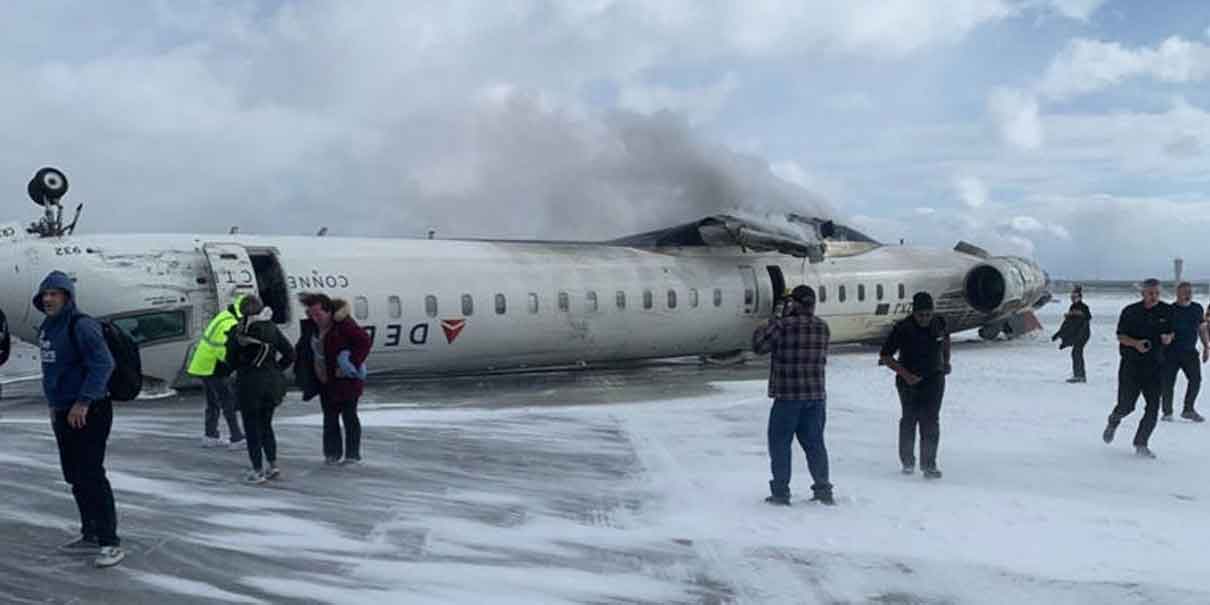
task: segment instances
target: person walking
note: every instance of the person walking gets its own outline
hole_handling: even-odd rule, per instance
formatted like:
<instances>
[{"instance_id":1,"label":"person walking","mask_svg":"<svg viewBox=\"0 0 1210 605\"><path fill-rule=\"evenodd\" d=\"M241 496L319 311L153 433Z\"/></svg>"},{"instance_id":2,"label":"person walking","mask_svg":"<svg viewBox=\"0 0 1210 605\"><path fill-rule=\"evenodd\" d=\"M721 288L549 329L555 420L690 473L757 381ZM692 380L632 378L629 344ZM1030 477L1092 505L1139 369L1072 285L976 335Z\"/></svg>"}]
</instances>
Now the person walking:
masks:
<instances>
[{"instance_id":1,"label":"person walking","mask_svg":"<svg viewBox=\"0 0 1210 605\"><path fill-rule=\"evenodd\" d=\"M939 416L945 389L946 376L950 374L951 341L944 318L934 314L934 301L929 293L921 291L913 296L913 314L896 323L881 350L879 363L891 369L896 375L895 385L900 399L902 413L899 425L899 454L903 474L914 474L916 464L915 443L918 428L920 437L920 468L925 479L939 479L943 475L937 464L940 434Z\"/></svg>"},{"instance_id":2,"label":"person walking","mask_svg":"<svg viewBox=\"0 0 1210 605\"><path fill-rule=\"evenodd\" d=\"M277 464L277 446L272 424L275 409L281 404L287 388L283 373L294 361L294 348L272 321L272 309L264 306L259 297L247 296L240 303L241 318L234 327L226 344L226 357L236 375L236 393L246 433L246 440L251 469L245 476L245 481L256 484L280 477L280 470Z\"/></svg>"},{"instance_id":3,"label":"person walking","mask_svg":"<svg viewBox=\"0 0 1210 605\"><path fill-rule=\"evenodd\" d=\"M1071 304L1064 316L1064 320L1058 332L1052 337L1052 341L1060 339L1060 350L1067 347L1071 346L1072 370L1072 376L1067 379L1067 383L1086 383L1085 359L1083 354L1085 346L1090 339L1090 327L1091 313L1088 307L1083 301L1081 286L1076 285L1071 292Z\"/></svg>"},{"instance_id":4,"label":"person walking","mask_svg":"<svg viewBox=\"0 0 1210 605\"><path fill-rule=\"evenodd\" d=\"M372 345L369 334L357 324L346 301L332 299L321 293L305 293L299 296L308 318L303 322L299 341L295 344L296 358L295 375L298 386L303 390L303 399L308 400L319 394L323 413L323 450L326 464L355 464L361 461L361 427L357 411L358 402L363 392L366 373L365 363ZM344 426L344 440L341 434L341 422Z\"/></svg>"},{"instance_id":5,"label":"person walking","mask_svg":"<svg viewBox=\"0 0 1210 605\"><path fill-rule=\"evenodd\" d=\"M50 416L64 478L71 487L81 520L81 537L60 546L60 551L71 554L93 555L96 567L112 567L126 558L117 533L116 505L104 465L108 437L113 423L113 408L108 392L109 379L115 365L99 323L78 310L75 284L65 272L53 271L45 277L33 299L33 306L47 317L41 325L39 336L43 389L50 408Z\"/></svg>"},{"instance_id":6,"label":"person walking","mask_svg":"<svg viewBox=\"0 0 1210 605\"><path fill-rule=\"evenodd\" d=\"M228 333L241 317L239 310L243 295L234 298L231 304L221 311L210 321L195 348L187 368L187 374L200 378L203 384L206 404L204 415L204 434L202 440L202 447L218 447L229 446L233 449L241 448L244 437L237 414L236 401L230 389L230 367L226 361ZM220 414L225 418L229 432L229 439L223 439L220 434L218 422Z\"/></svg>"},{"instance_id":7,"label":"person walking","mask_svg":"<svg viewBox=\"0 0 1210 605\"><path fill-rule=\"evenodd\" d=\"M790 505L791 499L792 443L796 437L806 456L809 471L813 479L811 500L826 505L835 505L824 438L826 419L826 382L825 369L830 338L830 330L826 322L815 315L815 293L809 286L801 285L795 288L780 310L775 311L773 318L754 332L752 346L757 354L771 353L768 395L773 401L768 420L767 439L772 478L769 483L771 494L765 501L776 505Z\"/></svg>"},{"instance_id":8,"label":"person walking","mask_svg":"<svg viewBox=\"0 0 1210 605\"><path fill-rule=\"evenodd\" d=\"M1137 456L1155 459L1155 454L1149 447L1149 439L1155 427L1160 406L1163 378L1165 348L1174 341L1171 307L1160 301L1160 283L1156 278L1143 281L1141 292L1142 300L1127 306L1121 312L1117 328L1120 356L1117 401L1101 437L1106 444L1112 443L1117 428L1122 420L1134 411L1140 393L1145 398L1144 414L1138 425L1133 442Z\"/></svg>"},{"instance_id":9,"label":"person walking","mask_svg":"<svg viewBox=\"0 0 1210 605\"><path fill-rule=\"evenodd\" d=\"M1182 281L1177 287L1177 295L1175 303L1171 305L1172 325L1174 337L1165 354L1165 372L1161 397L1162 421L1173 421L1175 386L1178 373L1184 373L1187 385L1181 417L1196 422L1203 422L1204 418L1195 410L1195 404L1201 385L1201 364L1210 359L1210 336L1207 332L1205 322L1205 312L1200 304L1192 301L1192 283ZM1199 359L1197 345L1199 338L1203 349Z\"/></svg>"}]
</instances>

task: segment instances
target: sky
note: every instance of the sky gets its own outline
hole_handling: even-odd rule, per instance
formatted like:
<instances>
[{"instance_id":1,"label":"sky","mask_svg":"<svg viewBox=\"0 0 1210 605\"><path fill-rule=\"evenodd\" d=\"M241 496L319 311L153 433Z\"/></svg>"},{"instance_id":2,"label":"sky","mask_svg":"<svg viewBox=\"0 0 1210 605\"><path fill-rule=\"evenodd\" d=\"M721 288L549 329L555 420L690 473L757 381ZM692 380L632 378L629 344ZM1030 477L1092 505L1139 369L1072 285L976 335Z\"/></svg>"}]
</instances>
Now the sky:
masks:
<instances>
[{"instance_id":1,"label":"sky","mask_svg":"<svg viewBox=\"0 0 1210 605\"><path fill-rule=\"evenodd\" d=\"M1210 277L1210 112L1210 6L1196 1L1145 3L1120 0L900 0L699 2L619 0L479 2L165 2L131 0L123 3L5 3L0 27L0 189L10 201L3 220L31 220L37 211L24 198L24 183L43 164L62 167L73 184L67 201L87 203L79 232L220 232L307 234L327 226L331 235L463 237L608 239L735 209L770 213L790 210L835 218L883 241L948 247L963 238L997 253L1035 257L1053 276L1089 279L1170 275L1172 257L1185 257L1186 275Z\"/></svg>"}]
</instances>

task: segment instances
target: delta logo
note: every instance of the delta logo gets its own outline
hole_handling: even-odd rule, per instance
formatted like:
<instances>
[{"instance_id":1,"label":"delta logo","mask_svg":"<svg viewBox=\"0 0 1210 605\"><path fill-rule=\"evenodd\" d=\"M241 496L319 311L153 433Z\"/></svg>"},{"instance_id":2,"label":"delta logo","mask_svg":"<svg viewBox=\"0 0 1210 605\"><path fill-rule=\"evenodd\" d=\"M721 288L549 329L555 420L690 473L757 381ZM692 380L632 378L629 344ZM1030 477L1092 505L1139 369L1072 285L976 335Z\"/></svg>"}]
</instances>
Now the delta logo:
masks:
<instances>
[{"instance_id":1,"label":"delta logo","mask_svg":"<svg viewBox=\"0 0 1210 605\"><path fill-rule=\"evenodd\" d=\"M440 324L449 344L453 343L464 329L466 324L466 319L452 319L450 320L441 320Z\"/></svg>"}]
</instances>

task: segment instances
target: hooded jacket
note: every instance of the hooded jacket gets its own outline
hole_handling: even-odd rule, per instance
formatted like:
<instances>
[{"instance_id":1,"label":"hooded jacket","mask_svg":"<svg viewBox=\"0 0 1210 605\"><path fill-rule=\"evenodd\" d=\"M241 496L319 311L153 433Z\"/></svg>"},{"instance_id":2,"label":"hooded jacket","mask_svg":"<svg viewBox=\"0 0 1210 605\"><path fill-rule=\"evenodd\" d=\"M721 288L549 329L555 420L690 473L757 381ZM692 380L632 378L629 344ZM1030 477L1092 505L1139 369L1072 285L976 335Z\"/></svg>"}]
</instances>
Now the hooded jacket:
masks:
<instances>
[{"instance_id":1,"label":"hooded jacket","mask_svg":"<svg viewBox=\"0 0 1210 605\"><path fill-rule=\"evenodd\" d=\"M364 382L361 378L348 376L338 370L341 351L348 351L352 364L359 368L364 365L372 346L370 337L351 316L351 310L347 301L336 299L334 303L336 309L332 317L332 325L325 337L323 345L326 373L329 378L326 384L320 384L314 368L314 356L310 343L319 328L310 319L301 321L301 336L295 346L295 372L296 384L303 392L303 400L309 400L321 392L326 400L339 403L356 401L362 395Z\"/></svg>"},{"instance_id":2,"label":"hooded jacket","mask_svg":"<svg viewBox=\"0 0 1210 605\"><path fill-rule=\"evenodd\" d=\"M230 332L226 344L226 361L236 373L236 389L241 408L247 410L276 406L282 401L286 390L286 382L282 372L292 364L294 357L294 350L288 340L271 321L272 309L266 308L264 314L242 318Z\"/></svg>"},{"instance_id":3,"label":"hooded jacket","mask_svg":"<svg viewBox=\"0 0 1210 605\"><path fill-rule=\"evenodd\" d=\"M86 404L107 398L108 381L115 365L103 335L99 322L82 314L77 308L74 284L69 276L59 271L52 271L43 281L33 300L33 306L39 311L45 313L41 295L48 289L59 289L67 292L67 299L61 311L55 316L47 316L41 326L39 337L42 365L42 377L44 392L51 408L67 409L79 401ZM75 344L68 330L72 316L78 316L75 325Z\"/></svg>"},{"instance_id":4,"label":"hooded jacket","mask_svg":"<svg viewBox=\"0 0 1210 605\"><path fill-rule=\"evenodd\" d=\"M229 368L225 366L226 361L228 333L240 319L239 306L244 296L240 295L234 298L231 304L211 320L198 343L194 351L187 369L187 373L193 376L206 377L217 375L224 376L229 373Z\"/></svg>"}]
</instances>

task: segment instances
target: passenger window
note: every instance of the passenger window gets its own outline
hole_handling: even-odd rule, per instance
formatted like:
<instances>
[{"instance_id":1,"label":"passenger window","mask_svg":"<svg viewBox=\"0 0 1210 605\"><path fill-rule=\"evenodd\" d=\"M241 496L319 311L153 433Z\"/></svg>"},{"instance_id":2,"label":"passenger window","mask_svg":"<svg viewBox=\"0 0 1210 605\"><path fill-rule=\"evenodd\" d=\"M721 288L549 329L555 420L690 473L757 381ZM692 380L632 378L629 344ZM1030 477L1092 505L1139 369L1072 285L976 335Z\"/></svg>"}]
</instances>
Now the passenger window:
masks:
<instances>
[{"instance_id":1,"label":"passenger window","mask_svg":"<svg viewBox=\"0 0 1210 605\"><path fill-rule=\"evenodd\" d=\"M864 284L858 284L858 301L864 301L866 296L866 289Z\"/></svg>"},{"instance_id":2,"label":"passenger window","mask_svg":"<svg viewBox=\"0 0 1210 605\"><path fill-rule=\"evenodd\" d=\"M400 297L396 296L390 296L388 299L388 307L390 318L397 319L402 316L402 306Z\"/></svg>"},{"instance_id":3,"label":"passenger window","mask_svg":"<svg viewBox=\"0 0 1210 605\"><path fill-rule=\"evenodd\" d=\"M186 319L184 310L153 312L112 319L112 323L125 332L139 345L185 337L186 331Z\"/></svg>"},{"instance_id":4,"label":"passenger window","mask_svg":"<svg viewBox=\"0 0 1210 605\"><path fill-rule=\"evenodd\" d=\"M506 299L505 295L501 293L497 293L495 296L495 310L496 314L502 315L506 313L507 309Z\"/></svg>"},{"instance_id":5,"label":"passenger window","mask_svg":"<svg viewBox=\"0 0 1210 605\"><path fill-rule=\"evenodd\" d=\"M528 298L528 307L529 313L533 314L537 314L539 311L539 297L537 293L529 293Z\"/></svg>"},{"instance_id":6,"label":"passenger window","mask_svg":"<svg viewBox=\"0 0 1210 605\"><path fill-rule=\"evenodd\" d=\"M879 283L876 287L876 299L881 302L884 298L884 287Z\"/></svg>"},{"instance_id":7,"label":"passenger window","mask_svg":"<svg viewBox=\"0 0 1210 605\"><path fill-rule=\"evenodd\" d=\"M898 285L898 298L901 300L905 299L905 287L902 283Z\"/></svg>"},{"instance_id":8,"label":"passenger window","mask_svg":"<svg viewBox=\"0 0 1210 605\"><path fill-rule=\"evenodd\" d=\"M649 290L645 290L643 293L643 308L649 310L653 308L653 293Z\"/></svg>"},{"instance_id":9,"label":"passenger window","mask_svg":"<svg viewBox=\"0 0 1210 605\"><path fill-rule=\"evenodd\" d=\"M846 301L846 289L844 285L840 285L838 288L838 301L842 303Z\"/></svg>"},{"instance_id":10,"label":"passenger window","mask_svg":"<svg viewBox=\"0 0 1210 605\"><path fill-rule=\"evenodd\" d=\"M569 296L566 292L559 292L557 297L558 303L558 307L559 311L564 312L569 312L570 307Z\"/></svg>"},{"instance_id":11,"label":"passenger window","mask_svg":"<svg viewBox=\"0 0 1210 605\"><path fill-rule=\"evenodd\" d=\"M461 298L462 310L462 314L465 316L472 316L474 313L474 304L472 295L468 294L463 294Z\"/></svg>"},{"instance_id":12,"label":"passenger window","mask_svg":"<svg viewBox=\"0 0 1210 605\"><path fill-rule=\"evenodd\" d=\"M667 295L667 305L669 309L675 309L677 305L677 295L675 290L668 290Z\"/></svg>"},{"instance_id":13,"label":"passenger window","mask_svg":"<svg viewBox=\"0 0 1210 605\"><path fill-rule=\"evenodd\" d=\"M827 291L826 286L820 285L818 289L819 291L819 302L824 304L827 300Z\"/></svg>"},{"instance_id":14,"label":"passenger window","mask_svg":"<svg viewBox=\"0 0 1210 605\"><path fill-rule=\"evenodd\" d=\"M598 311L598 297L596 291L589 291L586 295L586 310L589 312L594 312Z\"/></svg>"},{"instance_id":15,"label":"passenger window","mask_svg":"<svg viewBox=\"0 0 1210 605\"><path fill-rule=\"evenodd\" d=\"M716 307L721 307L723 302L723 294L721 289L716 288L713 292L713 305Z\"/></svg>"},{"instance_id":16,"label":"passenger window","mask_svg":"<svg viewBox=\"0 0 1210 605\"><path fill-rule=\"evenodd\" d=\"M616 301L616 305L618 309L623 310L626 308L626 295L624 291L619 290L615 294Z\"/></svg>"},{"instance_id":17,"label":"passenger window","mask_svg":"<svg viewBox=\"0 0 1210 605\"><path fill-rule=\"evenodd\" d=\"M435 295L427 295L425 299L425 306L426 314L430 317L436 317L438 313L438 302Z\"/></svg>"},{"instance_id":18,"label":"passenger window","mask_svg":"<svg viewBox=\"0 0 1210 605\"><path fill-rule=\"evenodd\" d=\"M699 294L697 289L689 289L689 304L690 308L697 308L699 305Z\"/></svg>"},{"instance_id":19,"label":"passenger window","mask_svg":"<svg viewBox=\"0 0 1210 605\"><path fill-rule=\"evenodd\" d=\"M361 320L365 320L369 314L369 309L368 300L364 297L359 296L354 299L354 314L356 319Z\"/></svg>"}]
</instances>

